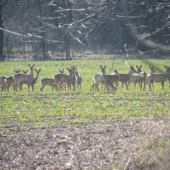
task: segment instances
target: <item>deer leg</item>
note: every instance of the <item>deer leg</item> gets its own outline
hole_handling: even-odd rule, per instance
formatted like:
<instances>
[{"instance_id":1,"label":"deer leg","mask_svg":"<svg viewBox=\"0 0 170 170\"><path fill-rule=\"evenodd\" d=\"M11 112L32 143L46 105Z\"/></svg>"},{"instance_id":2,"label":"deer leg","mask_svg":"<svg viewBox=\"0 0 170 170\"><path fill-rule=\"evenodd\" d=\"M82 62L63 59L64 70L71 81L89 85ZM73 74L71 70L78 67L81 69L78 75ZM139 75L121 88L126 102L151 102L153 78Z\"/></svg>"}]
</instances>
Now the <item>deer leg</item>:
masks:
<instances>
[{"instance_id":1,"label":"deer leg","mask_svg":"<svg viewBox=\"0 0 170 170\"><path fill-rule=\"evenodd\" d=\"M99 84L95 82L94 85L94 87L95 91L99 91L98 85Z\"/></svg>"},{"instance_id":2,"label":"deer leg","mask_svg":"<svg viewBox=\"0 0 170 170\"><path fill-rule=\"evenodd\" d=\"M127 90L128 92L129 90L127 83L126 81L125 83Z\"/></svg>"},{"instance_id":3,"label":"deer leg","mask_svg":"<svg viewBox=\"0 0 170 170\"><path fill-rule=\"evenodd\" d=\"M164 82L161 82L162 88L163 91L164 89Z\"/></svg>"},{"instance_id":4,"label":"deer leg","mask_svg":"<svg viewBox=\"0 0 170 170\"><path fill-rule=\"evenodd\" d=\"M134 92L136 87L136 82L134 82Z\"/></svg>"},{"instance_id":5,"label":"deer leg","mask_svg":"<svg viewBox=\"0 0 170 170\"><path fill-rule=\"evenodd\" d=\"M22 87L23 83L21 82L19 85L19 90L22 91Z\"/></svg>"},{"instance_id":6,"label":"deer leg","mask_svg":"<svg viewBox=\"0 0 170 170\"><path fill-rule=\"evenodd\" d=\"M30 83L28 81L28 93L30 90Z\"/></svg>"},{"instance_id":7,"label":"deer leg","mask_svg":"<svg viewBox=\"0 0 170 170\"><path fill-rule=\"evenodd\" d=\"M142 82L139 82L139 85L141 91L142 89Z\"/></svg>"},{"instance_id":8,"label":"deer leg","mask_svg":"<svg viewBox=\"0 0 170 170\"><path fill-rule=\"evenodd\" d=\"M150 82L149 85L149 89L151 92L151 86L152 82Z\"/></svg>"},{"instance_id":9,"label":"deer leg","mask_svg":"<svg viewBox=\"0 0 170 170\"><path fill-rule=\"evenodd\" d=\"M122 86L121 91L122 91L124 83L125 82L122 82Z\"/></svg>"},{"instance_id":10,"label":"deer leg","mask_svg":"<svg viewBox=\"0 0 170 170\"><path fill-rule=\"evenodd\" d=\"M93 92L94 90L94 84L91 86L90 93L93 88Z\"/></svg>"},{"instance_id":11,"label":"deer leg","mask_svg":"<svg viewBox=\"0 0 170 170\"><path fill-rule=\"evenodd\" d=\"M42 88L41 86L40 91L42 91L45 86L46 85L42 85Z\"/></svg>"}]
</instances>

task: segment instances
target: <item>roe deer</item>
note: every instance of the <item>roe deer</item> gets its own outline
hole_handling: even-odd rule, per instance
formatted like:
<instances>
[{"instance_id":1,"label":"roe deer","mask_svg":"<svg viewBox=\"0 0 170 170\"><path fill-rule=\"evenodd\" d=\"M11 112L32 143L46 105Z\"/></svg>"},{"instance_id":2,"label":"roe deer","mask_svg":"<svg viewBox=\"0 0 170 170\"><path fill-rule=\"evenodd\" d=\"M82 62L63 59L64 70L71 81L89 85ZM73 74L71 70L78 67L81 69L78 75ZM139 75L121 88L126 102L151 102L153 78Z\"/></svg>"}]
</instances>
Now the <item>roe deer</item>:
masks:
<instances>
[{"instance_id":1,"label":"roe deer","mask_svg":"<svg viewBox=\"0 0 170 170\"><path fill-rule=\"evenodd\" d=\"M167 76L167 77L169 81L169 91L170 89L170 65L169 67L165 65L166 66L164 66L168 75Z\"/></svg>"},{"instance_id":2,"label":"roe deer","mask_svg":"<svg viewBox=\"0 0 170 170\"><path fill-rule=\"evenodd\" d=\"M101 82L103 84L104 83L103 74L102 73L98 73L94 75L93 78L95 81L95 82L92 86L90 90L90 93L92 89L96 91L96 90L99 91L99 87L98 87ZM106 75L106 71L105 69L105 73Z\"/></svg>"},{"instance_id":3,"label":"roe deer","mask_svg":"<svg viewBox=\"0 0 170 170\"><path fill-rule=\"evenodd\" d=\"M75 83L76 83L78 87L78 92L79 90L79 86L82 91L81 87L82 79L82 78L78 73L77 69L76 71L75 69Z\"/></svg>"},{"instance_id":4,"label":"roe deer","mask_svg":"<svg viewBox=\"0 0 170 170\"><path fill-rule=\"evenodd\" d=\"M22 70L23 74L27 74L28 70Z\"/></svg>"},{"instance_id":5,"label":"roe deer","mask_svg":"<svg viewBox=\"0 0 170 170\"><path fill-rule=\"evenodd\" d=\"M153 74L153 82L160 82L162 86L162 90L164 90L164 84L167 80L169 75L169 67L165 66L164 67L166 72L162 74Z\"/></svg>"},{"instance_id":6,"label":"roe deer","mask_svg":"<svg viewBox=\"0 0 170 170\"><path fill-rule=\"evenodd\" d=\"M51 86L52 86L52 92L53 90L54 86L56 91L57 89L57 87L52 85L54 85L54 79L48 78L44 78L40 80L40 82L42 86L40 89L41 92L46 85ZM62 70L59 69L59 72L62 73L64 72L64 69Z\"/></svg>"},{"instance_id":7,"label":"roe deer","mask_svg":"<svg viewBox=\"0 0 170 170\"><path fill-rule=\"evenodd\" d=\"M28 63L28 65L30 68L30 74L16 74L13 76L14 80L13 89L14 87L14 92L17 91L17 85L21 83L22 82L27 82L28 88L28 92L29 92L32 79L33 79L33 68L35 65L34 63L31 67Z\"/></svg>"},{"instance_id":8,"label":"roe deer","mask_svg":"<svg viewBox=\"0 0 170 170\"><path fill-rule=\"evenodd\" d=\"M113 88L112 84L113 85L114 82L117 87L118 85L119 75L117 74L105 74L106 70L105 72L106 66L102 67L103 66L100 66L103 77L107 90L108 92L109 90L109 85L112 89Z\"/></svg>"},{"instance_id":9,"label":"roe deer","mask_svg":"<svg viewBox=\"0 0 170 170\"><path fill-rule=\"evenodd\" d=\"M6 77L5 80L5 85L4 90L8 89L6 90L9 91L10 86L12 86L14 82L13 76L8 76L10 77ZM20 71L19 67L16 67L16 69L14 69L14 71L16 74L20 73L21 69Z\"/></svg>"},{"instance_id":10,"label":"roe deer","mask_svg":"<svg viewBox=\"0 0 170 170\"><path fill-rule=\"evenodd\" d=\"M0 83L1 91L3 91L5 87L5 81L6 77L5 76L1 76L0 79Z\"/></svg>"},{"instance_id":11,"label":"roe deer","mask_svg":"<svg viewBox=\"0 0 170 170\"><path fill-rule=\"evenodd\" d=\"M38 69L34 69L36 72L36 76L32 78L34 79L32 80L31 85L32 91L34 91L34 85L36 84L39 74L39 73L41 70L42 69L36 70Z\"/></svg>"},{"instance_id":12,"label":"roe deer","mask_svg":"<svg viewBox=\"0 0 170 170\"><path fill-rule=\"evenodd\" d=\"M33 78L31 82L31 88L33 92L34 90L34 86L36 83L38 78L39 72L42 70L40 69L38 70L34 69L36 72L36 76L34 77ZM28 85L27 84L26 80L24 83L24 81L20 83L20 90L22 90L22 85L24 84ZM24 73L24 70L23 71ZM25 72L26 74L26 71Z\"/></svg>"},{"instance_id":13,"label":"roe deer","mask_svg":"<svg viewBox=\"0 0 170 170\"><path fill-rule=\"evenodd\" d=\"M16 69L14 69L15 74L16 73L20 73L21 69L20 71L19 67L16 67Z\"/></svg>"},{"instance_id":14,"label":"roe deer","mask_svg":"<svg viewBox=\"0 0 170 170\"><path fill-rule=\"evenodd\" d=\"M67 69L69 72L68 76L67 74L64 74L60 73L53 76L54 80L54 82L53 86L56 86L58 90L58 84L60 86L61 83L66 82L68 87L68 90L72 89L71 88L71 83L73 80L73 75L72 70L67 68Z\"/></svg>"},{"instance_id":15,"label":"roe deer","mask_svg":"<svg viewBox=\"0 0 170 170\"><path fill-rule=\"evenodd\" d=\"M75 92L76 88L76 81L75 72L77 69L73 64L70 68L72 71L72 79L70 87L71 89L71 85L73 85L73 89Z\"/></svg>"},{"instance_id":16,"label":"roe deer","mask_svg":"<svg viewBox=\"0 0 170 170\"><path fill-rule=\"evenodd\" d=\"M129 86L133 81L134 85L134 91L136 87L136 83L138 83L141 91L142 89L142 80L143 82L142 78L142 64L141 66L137 66L136 64L138 75L132 75L130 79L127 84L128 84L128 88ZM143 78L144 76L143 74ZM143 73L144 74L144 71Z\"/></svg>"},{"instance_id":17,"label":"roe deer","mask_svg":"<svg viewBox=\"0 0 170 170\"><path fill-rule=\"evenodd\" d=\"M146 90L146 85L149 84L149 89L151 92L151 84L153 88L154 91L153 77L153 74L156 72L153 67L154 66L150 67L149 65L150 70L150 74L148 76L145 72L144 75L144 86L143 90Z\"/></svg>"},{"instance_id":18,"label":"roe deer","mask_svg":"<svg viewBox=\"0 0 170 170\"><path fill-rule=\"evenodd\" d=\"M125 84L128 92L129 89L128 86L128 84L127 84L131 77L133 73L137 73L135 69L134 70L133 65L131 65L130 68L130 70L128 74L119 74L120 78L119 76L119 81L123 82L122 83L122 87L121 91L123 88L124 82Z\"/></svg>"}]
</instances>

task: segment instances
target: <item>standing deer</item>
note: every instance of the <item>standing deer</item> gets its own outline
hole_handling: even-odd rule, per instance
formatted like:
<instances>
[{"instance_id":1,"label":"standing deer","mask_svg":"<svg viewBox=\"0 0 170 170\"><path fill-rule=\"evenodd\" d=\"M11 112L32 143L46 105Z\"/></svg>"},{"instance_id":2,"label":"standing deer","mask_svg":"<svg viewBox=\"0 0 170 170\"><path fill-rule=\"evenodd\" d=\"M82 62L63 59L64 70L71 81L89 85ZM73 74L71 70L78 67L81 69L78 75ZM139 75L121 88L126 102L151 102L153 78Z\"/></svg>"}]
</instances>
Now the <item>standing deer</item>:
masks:
<instances>
[{"instance_id":1,"label":"standing deer","mask_svg":"<svg viewBox=\"0 0 170 170\"><path fill-rule=\"evenodd\" d=\"M14 82L13 76L8 76L10 77L6 77L5 81L5 85L4 90L8 89L6 90L9 91L10 86L12 86ZM17 66L15 70L14 68L14 72L17 74L19 74L21 70L20 70Z\"/></svg>"},{"instance_id":2,"label":"standing deer","mask_svg":"<svg viewBox=\"0 0 170 170\"><path fill-rule=\"evenodd\" d=\"M1 91L3 91L5 87L5 81L6 77L5 76L1 76L0 79L0 83Z\"/></svg>"},{"instance_id":3,"label":"standing deer","mask_svg":"<svg viewBox=\"0 0 170 170\"><path fill-rule=\"evenodd\" d=\"M27 74L28 72L28 70L22 70L23 74Z\"/></svg>"},{"instance_id":4,"label":"standing deer","mask_svg":"<svg viewBox=\"0 0 170 170\"><path fill-rule=\"evenodd\" d=\"M32 91L34 91L34 85L36 84L39 74L39 73L41 70L42 69L36 70L38 69L34 69L36 72L36 76L32 78L34 79L32 80L31 85Z\"/></svg>"},{"instance_id":5,"label":"standing deer","mask_svg":"<svg viewBox=\"0 0 170 170\"><path fill-rule=\"evenodd\" d=\"M59 87L61 83L66 82L68 87L68 90L72 89L71 88L71 83L73 80L73 75L72 70L67 68L67 69L69 72L68 76L67 74L64 74L60 73L53 76L54 80L54 82L53 86L57 86L57 89L59 84Z\"/></svg>"},{"instance_id":6,"label":"standing deer","mask_svg":"<svg viewBox=\"0 0 170 170\"><path fill-rule=\"evenodd\" d=\"M71 85L73 85L73 89L75 92L76 88L76 81L75 72L77 69L73 64L70 68L72 73L72 79L70 87L71 89Z\"/></svg>"},{"instance_id":7,"label":"standing deer","mask_svg":"<svg viewBox=\"0 0 170 170\"><path fill-rule=\"evenodd\" d=\"M22 85L25 84L27 85L27 82L22 82L19 84L19 88L21 92L22 90ZM23 74L27 74L28 72L28 70L22 70Z\"/></svg>"},{"instance_id":8,"label":"standing deer","mask_svg":"<svg viewBox=\"0 0 170 170\"><path fill-rule=\"evenodd\" d=\"M34 69L36 72L36 76L34 77L33 78L31 82L31 87L33 92L34 90L34 86L36 83L38 78L39 72L42 70L40 69L38 70ZM28 85L27 84L26 80L24 83L24 81L20 83L20 90L22 90L22 85L24 84ZM26 73L28 71L24 71L24 70L22 71Z\"/></svg>"},{"instance_id":9,"label":"standing deer","mask_svg":"<svg viewBox=\"0 0 170 170\"><path fill-rule=\"evenodd\" d=\"M102 73L98 73L94 75L93 78L95 81L95 82L92 86L90 90L91 92L92 89L96 91L96 90L99 91L99 87L98 87L100 83L104 83L103 74ZM106 68L105 70L105 75L106 73Z\"/></svg>"},{"instance_id":10,"label":"standing deer","mask_svg":"<svg viewBox=\"0 0 170 170\"><path fill-rule=\"evenodd\" d=\"M77 70L75 70L75 81L78 87L78 92L79 90L79 86L81 90L82 77L79 75Z\"/></svg>"},{"instance_id":11,"label":"standing deer","mask_svg":"<svg viewBox=\"0 0 170 170\"><path fill-rule=\"evenodd\" d=\"M153 74L156 72L153 67L150 67L149 65L150 70L150 74L148 76L145 72L144 75L144 86L143 90L146 90L146 85L149 84L149 89L151 92L151 84L153 88L154 91L153 77Z\"/></svg>"},{"instance_id":12,"label":"standing deer","mask_svg":"<svg viewBox=\"0 0 170 170\"><path fill-rule=\"evenodd\" d=\"M122 83L122 88L121 91L123 88L124 82L125 84L128 92L129 89L128 86L128 82L130 79L133 73L137 73L135 69L134 70L133 65L131 65L130 68L130 70L128 74L119 74L120 78L119 76L119 81L123 82Z\"/></svg>"},{"instance_id":13,"label":"standing deer","mask_svg":"<svg viewBox=\"0 0 170 170\"><path fill-rule=\"evenodd\" d=\"M169 81L169 91L170 89L170 65L169 67L165 65L166 66L164 66L168 75L167 76L167 77Z\"/></svg>"},{"instance_id":14,"label":"standing deer","mask_svg":"<svg viewBox=\"0 0 170 170\"><path fill-rule=\"evenodd\" d=\"M16 74L13 76L14 80L14 86L13 84L14 92L17 91L17 85L21 83L22 82L27 82L28 88L28 93L30 89L31 82L33 79L33 68L35 65L34 63L31 67L28 63L28 65L30 69L30 74L25 74L27 75L23 74Z\"/></svg>"},{"instance_id":15,"label":"standing deer","mask_svg":"<svg viewBox=\"0 0 170 170\"><path fill-rule=\"evenodd\" d=\"M117 74L105 74L106 70L105 71L106 67L107 66L101 67L103 66L100 66L103 77L107 90L108 92L109 90L109 86L113 88L112 86L114 82L116 86L118 85L119 75Z\"/></svg>"},{"instance_id":16,"label":"standing deer","mask_svg":"<svg viewBox=\"0 0 170 170\"><path fill-rule=\"evenodd\" d=\"M138 83L141 91L142 89L142 64L141 66L137 66L136 64L138 75L132 75L130 79L127 84L128 84L128 88L129 86L133 81L134 85L134 91L136 87L136 83ZM144 72L143 73L144 75Z\"/></svg>"},{"instance_id":17,"label":"standing deer","mask_svg":"<svg viewBox=\"0 0 170 170\"><path fill-rule=\"evenodd\" d=\"M16 69L14 69L15 74L16 73L20 73L21 69L20 71L19 67L16 67Z\"/></svg>"},{"instance_id":18,"label":"standing deer","mask_svg":"<svg viewBox=\"0 0 170 170\"><path fill-rule=\"evenodd\" d=\"M55 86L54 85L54 79L48 78L44 78L40 80L41 85L42 85L40 89L41 92L46 85L51 86L52 86L52 92L54 87L55 87L55 90L57 90L57 87ZM59 71L62 75L64 73L64 69L62 70L59 69Z\"/></svg>"},{"instance_id":19,"label":"standing deer","mask_svg":"<svg viewBox=\"0 0 170 170\"><path fill-rule=\"evenodd\" d=\"M169 67L165 66L164 67L166 72L162 74L153 74L153 82L160 82L162 86L162 90L164 90L164 84L167 80L169 75Z\"/></svg>"}]
</instances>

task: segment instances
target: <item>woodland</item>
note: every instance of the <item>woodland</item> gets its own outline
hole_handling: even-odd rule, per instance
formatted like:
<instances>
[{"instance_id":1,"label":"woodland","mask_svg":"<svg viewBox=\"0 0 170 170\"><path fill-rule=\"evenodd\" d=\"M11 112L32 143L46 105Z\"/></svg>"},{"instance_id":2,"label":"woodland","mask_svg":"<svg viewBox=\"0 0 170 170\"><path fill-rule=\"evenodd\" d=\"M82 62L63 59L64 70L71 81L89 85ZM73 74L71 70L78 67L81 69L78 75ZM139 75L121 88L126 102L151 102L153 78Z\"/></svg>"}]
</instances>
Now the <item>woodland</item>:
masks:
<instances>
[{"instance_id":1,"label":"woodland","mask_svg":"<svg viewBox=\"0 0 170 170\"><path fill-rule=\"evenodd\" d=\"M166 0L131 0L127 1L123 0L59 0L0 0L0 60L2 60L21 57L28 60L42 60L59 59L70 60L74 58L74 56L86 57L86 55L97 54L102 54L106 55L110 54L123 55L121 54L139 56L147 55L159 58L170 53L169 47L170 6L170 2Z\"/></svg>"}]
</instances>

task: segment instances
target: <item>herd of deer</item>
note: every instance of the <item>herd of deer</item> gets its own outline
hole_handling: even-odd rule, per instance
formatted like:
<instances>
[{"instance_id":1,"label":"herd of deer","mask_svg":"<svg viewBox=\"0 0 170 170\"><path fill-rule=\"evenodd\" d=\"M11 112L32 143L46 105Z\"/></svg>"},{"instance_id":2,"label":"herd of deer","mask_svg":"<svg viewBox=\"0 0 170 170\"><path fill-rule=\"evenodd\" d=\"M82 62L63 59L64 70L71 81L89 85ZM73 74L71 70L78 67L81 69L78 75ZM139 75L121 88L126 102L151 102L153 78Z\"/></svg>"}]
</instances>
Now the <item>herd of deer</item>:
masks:
<instances>
[{"instance_id":1,"label":"herd of deer","mask_svg":"<svg viewBox=\"0 0 170 170\"><path fill-rule=\"evenodd\" d=\"M142 66L143 65L139 66L136 65L137 70L133 69L135 68L131 64L129 72L126 74L118 73L117 69L113 69L114 73L112 74L106 74L106 66L100 66L101 72L102 73L95 74L93 77L95 81L90 90L95 90L99 91L99 84L105 84L105 88L106 88L108 92L110 89L115 90L119 89L118 88L118 81L122 82L122 90L124 83L126 86L127 90L129 90L129 84L133 82L134 84L134 90L135 88L137 83L138 83L141 90L142 90L142 84L144 84L143 90L146 90L146 85L149 85L149 89L151 92L151 88L152 86L154 91L154 82L160 82L162 86L162 89L164 89L164 84L167 80L168 79L170 83L170 67L170 66L164 66L165 70L165 73L161 74L155 74L156 70L152 67L148 67L150 68L150 74L146 74L146 72L142 71ZM65 88L66 91L66 85L70 91L72 85L75 92L77 84L78 91L81 90L82 77L79 75L77 70L75 66L71 66L70 68L67 68L69 74L63 74L64 70L59 69L59 73L53 76L53 79L48 78L44 78L40 80L42 86L40 87L41 92L46 85L51 86L52 86L52 91L54 87L56 90L60 90L64 88ZM13 85L14 92L16 92L18 87L21 91L22 89L22 85L25 84L28 86L28 92L30 89L30 85L32 89L32 91L34 90L34 86L37 81L39 74L40 70L34 69L36 73L36 77L33 77L33 69L35 65L33 64L32 66L28 64L28 65L30 69L30 74L27 74L28 70L24 71L23 69L23 74L20 74L20 69L18 68L14 70L16 74L12 76L6 77L4 76L0 77L0 83L1 91L5 90L9 91L9 87ZM138 74L133 74L133 73L137 73ZM169 90L170 88L170 84L169 85Z\"/></svg>"}]
</instances>

